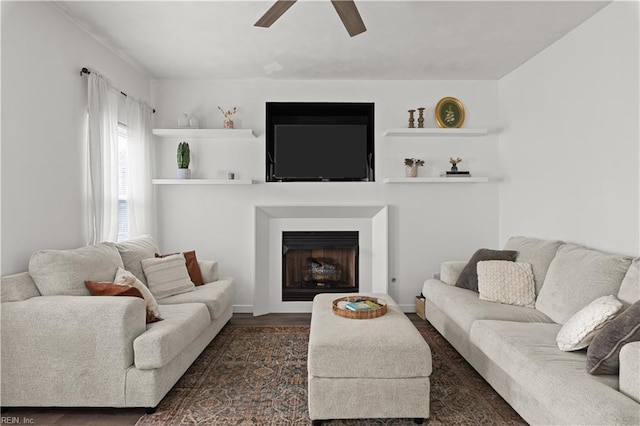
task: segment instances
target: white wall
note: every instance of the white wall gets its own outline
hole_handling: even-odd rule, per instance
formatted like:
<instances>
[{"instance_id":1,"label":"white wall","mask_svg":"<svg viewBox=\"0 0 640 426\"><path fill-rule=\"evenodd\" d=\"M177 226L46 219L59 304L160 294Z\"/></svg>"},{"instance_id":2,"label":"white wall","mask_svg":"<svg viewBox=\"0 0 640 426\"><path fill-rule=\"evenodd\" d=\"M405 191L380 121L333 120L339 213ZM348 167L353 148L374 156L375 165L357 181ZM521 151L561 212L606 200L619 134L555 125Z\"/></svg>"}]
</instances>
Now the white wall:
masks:
<instances>
[{"instance_id":1,"label":"white wall","mask_svg":"<svg viewBox=\"0 0 640 426\"><path fill-rule=\"evenodd\" d=\"M635 255L640 254L640 210L639 57L638 2L614 2L572 32L499 81L500 124L504 129L500 136L500 164L504 181L500 187L500 243L513 235L562 239L613 252Z\"/></svg>"},{"instance_id":2,"label":"white wall","mask_svg":"<svg viewBox=\"0 0 640 426\"><path fill-rule=\"evenodd\" d=\"M2 275L27 270L29 256L36 250L48 248L73 248L86 244L85 217L85 131L87 98L86 79L78 74L82 67L94 67L106 75L124 92L143 99L149 99L149 80L134 70L115 54L87 34L52 5L46 2L0 2L2 9L2 202Z\"/></svg>"},{"instance_id":3,"label":"white wall","mask_svg":"<svg viewBox=\"0 0 640 426\"><path fill-rule=\"evenodd\" d=\"M399 185L383 184L383 178L404 176L404 157L423 158L427 164L420 171L421 176L437 175L449 167L449 156L463 157L463 166L479 176L497 177L498 161L498 138L495 132L481 138L408 139L383 137L384 129L407 126L407 109L422 106L428 107L428 125L433 126L433 107L443 96L455 96L462 100L467 110L466 127L497 127L497 81L255 81L161 80L152 82L152 102L158 111L155 117L155 127L175 127L180 112L192 113L198 116L202 127L221 128L223 117L216 107L239 107L239 112L234 119L237 128L252 128L258 139L189 140L192 152L194 177L216 178L219 170L233 170L238 178L249 178L262 182L249 186L160 186L156 188L158 199L160 245L166 251L196 249L200 258L219 260L222 273L236 277L238 286L235 304L249 310L253 300L253 215L255 205L288 205L351 204L389 205L389 279L395 277L398 282L389 284L390 294L407 309L414 306L414 296L420 293L424 280L439 270L441 261L467 258L479 247L496 247L498 242L498 183ZM265 168L264 111L266 101L331 101L376 102L376 183L264 183ZM180 140L157 138L158 164L157 177L175 178L175 149Z\"/></svg>"}]
</instances>

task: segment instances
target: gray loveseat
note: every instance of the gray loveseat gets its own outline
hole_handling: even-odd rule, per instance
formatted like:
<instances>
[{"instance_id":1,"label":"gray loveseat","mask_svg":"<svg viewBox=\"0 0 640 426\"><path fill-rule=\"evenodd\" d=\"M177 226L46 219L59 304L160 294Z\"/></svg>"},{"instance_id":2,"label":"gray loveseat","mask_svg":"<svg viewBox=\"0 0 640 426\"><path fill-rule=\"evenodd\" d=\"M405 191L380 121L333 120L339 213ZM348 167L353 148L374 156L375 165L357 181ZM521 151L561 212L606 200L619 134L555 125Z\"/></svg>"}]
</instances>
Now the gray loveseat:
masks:
<instances>
[{"instance_id":1,"label":"gray loveseat","mask_svg":"<svg viewBox=\"0 0 640 426\"><path fill-rule=\"evenodd\" d=\"M445 262L442 266L440 279L426 280L423 289L427 319L514 409L530 424L640 424L640 342L627 343L620 351L620 375L591 375L586 370L586 350L564 353L557 348L556 336L565 321L555 322L552 318L568 318L597 298L611 294L629 306L640 299L640 260L612 255L572 244L519 237L514 237L507 242L505 249L518 251L517 261L531 263L536 287L535 309L480 300L477 292L454 286L466 262Z\"/></svg>"},{"instance_id":2,"label":"gray loveseat","mask_svg":"<svg viewBox=\"0 0 640 426\"><path fill-rule=\"evenodd\" d=\"M158 300L161 321L146 325L146 306L143 299L132 297L92 297L84 286L84 280L112 281L118 266L138 275L143 274L140 260L152 257L159 249L148 236L121 243L104 243L72 250L38 252L38 263L32 258L29 272L2 277L1 295L2 347L1 370L2 406L145 407L151 412L198 356L231 318L234 284L232 278L219 278L217 262L199 261L204 284L192 291Z\"/></svg>"}]
</instances>

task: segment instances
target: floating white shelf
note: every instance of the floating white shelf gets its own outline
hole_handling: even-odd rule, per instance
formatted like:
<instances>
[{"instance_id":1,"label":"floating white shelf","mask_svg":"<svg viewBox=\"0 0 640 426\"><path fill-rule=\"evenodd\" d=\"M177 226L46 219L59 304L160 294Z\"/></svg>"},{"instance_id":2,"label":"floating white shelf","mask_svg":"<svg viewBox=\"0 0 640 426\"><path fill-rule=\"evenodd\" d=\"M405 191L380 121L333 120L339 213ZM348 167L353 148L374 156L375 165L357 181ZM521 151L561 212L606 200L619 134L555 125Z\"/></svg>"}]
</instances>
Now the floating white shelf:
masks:
<instances>
[{"instance_id":1,"label":"floating white shelf","mask_svg":"<svg viewBox=\"0 0 640 426\"><path fill-rule=\"evenodd\" d=\"M236 179L232 180L224 179L153 179L152 182L155 185L250 185L254 183L252 179Z\"/></svg>"},{"instance_id":2,"label":"floating white shelf","mask_svg":"<svg viewBox=\"0 0 640 426\"><path fill-rule=\"evenodd\" d=\"M153 129L153 134L165 138L219 138L217 139L226 138L255 138L255 136L252 129L206 129L184 128L178 128L174 129Z\"/></svg>"},{"instance_id":3,"label":"floating white shelf","mask_svg":"<svg viewBox=\"0 0 640 426\"><path fill-rule=\"evenodd\" d=\"M468 136L482 136L488 134L488 129L484 128L390 128L385 131L384 136L411 137L432 137L455 136L461 137Z\"/></svg>"},{"instance_id":4,"label":"floating white shelf","mask_svg":"<svg viewBox=\"0 0 640 426\"><path fill-rule=\"evenodd\" d=\"M417 177L415 178L385 178L384 181L385 184L393 184L408 183L412 184L429 183L482 183L490 181L487 177L421 177L423 178Z\"/></svg>"}]
</instances>

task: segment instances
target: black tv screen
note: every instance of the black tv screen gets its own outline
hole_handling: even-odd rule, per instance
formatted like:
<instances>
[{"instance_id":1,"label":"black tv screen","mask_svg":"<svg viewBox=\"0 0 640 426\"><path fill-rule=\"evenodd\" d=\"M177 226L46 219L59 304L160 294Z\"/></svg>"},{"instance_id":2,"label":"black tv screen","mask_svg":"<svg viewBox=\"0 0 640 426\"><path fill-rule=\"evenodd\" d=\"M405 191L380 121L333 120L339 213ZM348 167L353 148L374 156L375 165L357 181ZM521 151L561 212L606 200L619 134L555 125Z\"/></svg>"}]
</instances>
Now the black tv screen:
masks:
<instances>
[{"instance_id":1,"label":"black tv screen","mask_svg":"<svg viewBox=\"0 0 640 426\"><path fill-rule=\"evenodd\" d=\"M301 181L374 181L373 104L335 103L267 103L266 160L266 182Z\"/></svg>"}]
</instances>

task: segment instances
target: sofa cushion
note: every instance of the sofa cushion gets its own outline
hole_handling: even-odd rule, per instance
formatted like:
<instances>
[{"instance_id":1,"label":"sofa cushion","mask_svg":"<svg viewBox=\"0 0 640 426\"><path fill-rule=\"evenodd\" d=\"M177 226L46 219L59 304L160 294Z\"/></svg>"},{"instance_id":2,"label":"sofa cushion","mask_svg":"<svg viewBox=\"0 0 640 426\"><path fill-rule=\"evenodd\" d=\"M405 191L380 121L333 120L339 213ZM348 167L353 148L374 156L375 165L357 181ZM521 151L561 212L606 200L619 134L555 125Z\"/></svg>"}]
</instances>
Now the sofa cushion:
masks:
<instances>
[{"instance_id":1,"label":"sofa cushion","mask_svg":"<svg viewBox=\"0 0 640 426\"><path fill-rule=\"evenodd\" d=\"M89 296L89 292L84 283L86 281L113 281L114 275L118 267L123 267L122 260L118 251L112 243L102 243L70 250L44 250L34 253L31 257L29 264L29 272L42 296L55 295Z\"/></svg>"},{"instance_id":2,"label":"sofa cushion","mask_svg":"<svg viewBox=\"0 0 640 426\"><path fill-rule=\"evenodd\" d=\"M631 259L627 257L605 253L572 244L564 244L558 250L549 267L545 281L536 301L536 309L544 313L557 323L563 324L577 312L598 297L617 294L623 279L631 263Z\"/></svg>"},{"instance_id":3,"label":"sofa cushion","mask_svg":"<svg viewBox=\"0 0 640 426\"><path fill-rule=\"evenodd\" d=\"M503 261L482 261L477 264L479 299L500 303L528 307L533 307L535 302L535 285L531 265L527 263Z\"/></svg>"},{"instance_id":4,"label":"sofa cushion","mask_svg":"<svg viewBox=\"0 0 640 426\"><path fill-rule=\"evenodd\" d=\"M618 299L628 305L630 305L640 300L640 258L634 259L625 276L621 284L618 294Z\"/></svg>"},{"instance_id":5,"label":"sofa cushion","mask_svg":"<svg viewBox=\"0 0 640 426\"><path fill-rule=\"evenodd\" d=\"M192 291L196 288L191 281L186 268L185 257L181 254L177 254L161 258L154 258L141 260L144 272L147 278L147 284L154 297L158 300L178 294Z\"/></svg>"},{"instance_id":6,"label":"sofa cushion","mask_svg":"<svg viewBox=\"0 0 640 426\"><path fill-rule=\"evenodd\" d=\"M472 343L478 348L515 382L523 388L545 408L558 423L571 424L639 424L640 414L637 403L618 391L618 376L593 376L588 374L585 369L586 356L584 351L570 352L562 352L556 347L555 337L561 326L558 324L530 323L485 320L474 323L470 337Z\"/></svg>"},{"instance_id":7,"label":"sofa cushion","mask_svg":"<svg viewBox=\"0 0 640 426\"><path fill-rule=\"evenodd\" d=\"M201 286L197 286L193 291L168 297L161 300L160 304L164 305L169 304L194 303L196 302L203 303L207 306L211 319L214 320L221 316L226 311L228 307L232 305L235 289L234 283L232 278L225 278L212 283L208 283Z\"/></svg>"},{"instance_id":8,"label":"sofa cushion","mask_svg":"<svg viewBox=\"0 0 640 426\"><path fill-rule=\"evenodd\" d=\"M588 305L580 310L563 325L556 337L556 341L560 350L567 351L573 351L585 348L590 344L596 333L614 319L617 314L622 310L624 306L618 299L613 296L603 296L593 301Z\"/></svg>"},{"instance_id":9,"label":"sofa cushion","mask_svg":"<svg viewBox=\"0 0 640 426\"><path fill-rule=\"evenodd\" d=\"M619 370L619 354L621 349L626 343L640 341L640 300L628 308L621 314L602 329L594 338L587 352L587 371L592 374L617 374Z\"/></svg>"},{"instance_id":10,"label":"sofa cushion","mask_svg":"<svg viewBox=\"0 0 640 426\"><path fill-rule=\"evenodd\" d=\"M23 272L1 277L1 289L0 294L2 302L8 302L28 300L29 298L40 296L40 294L32 278L28 272Z\"/></svg>"},{"instance_id":11,"label":"sofa cushion","mask_svg":"<svg viewBox=\"0 0 640 426\"><path fill-rule=\"evenodd\" d=\"M144 259L153 258L154 256L159 250L156 244L150 235L144 235L137 238L117 243L115 245L119 252L123 262L125 269L133 273L142 283L146 284L146 278L142 268L141 261Z\"/></svg>"},{"instance_id":12,"label":"sofa cushion","mask_svg":"<svg viewBox=\"0 0 640 426\"><path fill-rule=\"evenodd\" d=\"M619 354L620 364L620 370L625 372L620 377L619 390L640 404L640 341L626 344L622 347Z\"/></svg>"},{"instance_id":13,"label":"sofa cushion","mask_svg":"<svg viewBox=\"0 0 640 426\"><path fill-rule=\"evenodd\" d=\"M477 263L481 261L495 260L514 261L518 253L514 251L505 251L482 248L475 252L462 271L455 284L455 286L477 292L478 290L478 286Z\"/></svg>"},{"instance_id":14,"label":"sofa cushion","mask_svg":"<svg viewBox=\"0 0 640 426\"><path fill-rule=\"evenodd\" d=\"M191 303L176 305L160 305L160 315L165 320L148 325L147 330L134 340L134 358L135 366L139 369L151 369L160 368L166 365L200 335L210 323L210 315L205 305L200 303Z\"/></svg>"},{"instance_id":15,"label":"sofa cushion","mask_svg":"<svg viewBox=\"0 0 640 426\"><path fill-rule=\"evenodd\" d=\"M547 316L535 309L511 305L501 304L480 300L478 293L468 290L448 285L437 280L428 280L423 287L423 295L441 310L456 324L468 334L473 323L478 320L487 319L527 322L552 322Z\"/></svg>"},{"instance_id":16,"label":"sofa cushion","mask_svg":"<svg viewBox=\"0 0 640 426\"><path fill-rule=\"evenodd\" d=\"M504 250L514 250L518 252L516 259L517 262L522 262L531 264L536 287L536 294L538 294L543 284L550 264L555 256L558 249L564 242L556 240L545 240L518 236L512 237L505 243Z\"/></svg>"}]
</instances>

